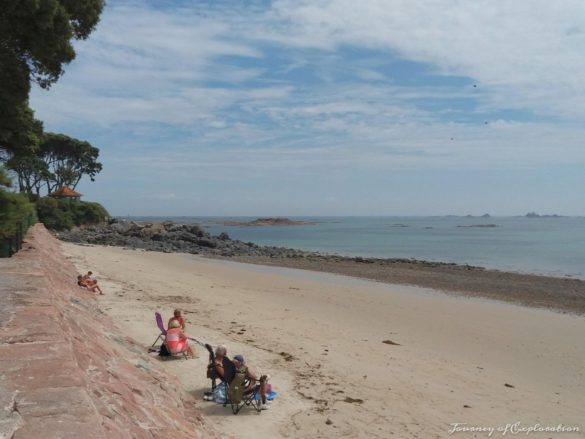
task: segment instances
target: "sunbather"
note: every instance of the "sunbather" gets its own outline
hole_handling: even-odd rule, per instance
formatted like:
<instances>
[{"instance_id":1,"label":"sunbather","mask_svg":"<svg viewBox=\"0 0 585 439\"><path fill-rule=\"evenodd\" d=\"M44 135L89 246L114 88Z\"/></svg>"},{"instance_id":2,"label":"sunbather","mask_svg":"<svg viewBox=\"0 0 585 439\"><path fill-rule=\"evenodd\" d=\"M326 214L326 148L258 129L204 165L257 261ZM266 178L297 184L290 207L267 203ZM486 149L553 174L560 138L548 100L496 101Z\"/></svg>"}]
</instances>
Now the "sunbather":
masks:
<instances>
[{"instance_id":1,"label":"sunbather","mask_svg":"<svg viewBox=\"0 0 585 439\"><path fill-rule=\"evenodd\" d=\"M99 291L99 293L103 295L103 293L101 289L98 285L98 284L97 280L92 280L91 278L87 278L84 276L79 275L77 279L77 282L80 287L85 288L90 291L93 292Z\"/></svg>"},{"instance_id":2,"label":"sunbather","mask_svg":"<svg viewBox=\"0 0 585 439\"><path fill-rule=\"evenodd\" d=\"M165 342L168 351L172 354L187 352L191 358L195 358L195 353L190 341L181 329L179 321L175 320L171 320L169 323L169 328L167 331Z\"/></svg>"},{"instance_id":3,"label":"sunbather","mask_svg":"<svg viewBox=\"0 0 585 439\"><path fill-rule=\"evenodd\" d=\"M248 394L258 390L261 398L259 404L261 410L266 410L271 407L267 404L266 395L266 387L265 385L268 378L266 374L258 378L256 374L249 369L245 364L244 356L240 355L235 355L232 360L236 368L239 373L244 373L249 380L249 384L245 390L243 394Z\"/></svg>"},{"instance_id":4,"label":"sunbather","mask_svg":"<svg viewBox=\"0 0 585 439\"><path fill-rule=\"evenodd\" d=\"M168 325L167 327L170 328L171 326L171 322L174 320L178 321L180 325L179 327L184 331L185 329L185 321L179 309L175 309L173 317L169 320Z\"/></svg>"}]
</instances>

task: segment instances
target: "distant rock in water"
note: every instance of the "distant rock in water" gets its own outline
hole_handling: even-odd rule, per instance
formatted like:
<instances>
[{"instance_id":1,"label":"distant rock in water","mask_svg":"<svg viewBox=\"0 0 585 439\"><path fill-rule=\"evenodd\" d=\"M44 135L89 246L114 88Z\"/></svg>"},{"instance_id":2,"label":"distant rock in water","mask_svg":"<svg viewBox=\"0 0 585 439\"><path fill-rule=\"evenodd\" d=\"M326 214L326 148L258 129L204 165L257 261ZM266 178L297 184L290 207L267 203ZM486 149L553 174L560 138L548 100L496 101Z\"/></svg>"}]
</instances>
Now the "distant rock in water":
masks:
<instances>
[{"instance_id":1,"label":"distant rock in water","mask_svg":"<svg viewBox=\"0 0 585 439\"><path fill-rule=\"evenodd\" d=\"M491 215L487 213L486 213L482 215L481 214L480 218L491 218ZM469 214L465 216L467 217L465 218L474 218L476 217L470 214Z\"/></svg>"},{"instance_id":2,"label":"distant rock in water","mask_svg":"<svg viewBox=\"0 0 585 439\"><path fill-rule=\"evenodd\" d=\"M563 216L555 214L549 215L540 215L535 212L530 212L525 215L526 218L562 218Z\"/></svg>"},{"instance_id":3,"label":"distant rock in water","mask_svg":"<svg viewBox=\"0 0 585 439\"><path fill-rule=\"evenodd\" d=\"M472 225L459 225L456 227L461 228L492 228L499 227L498 225L494 224L476 224Z\"/></svg>"},{"instance_id":4,"label":"distant rock in water","mask_svg":"<svg viewBox=\"0 0 585 439\"><path fill-rule=\"evenodd\" d=\"M295 221L288 218L274 217L264 217L262 218L258 218L255 220L246 222L230 221L223 222L222 224L228 226L278 226L301 225L311 225L318 224L318 222L312 221Z\"/></svg>"}]
</instances>

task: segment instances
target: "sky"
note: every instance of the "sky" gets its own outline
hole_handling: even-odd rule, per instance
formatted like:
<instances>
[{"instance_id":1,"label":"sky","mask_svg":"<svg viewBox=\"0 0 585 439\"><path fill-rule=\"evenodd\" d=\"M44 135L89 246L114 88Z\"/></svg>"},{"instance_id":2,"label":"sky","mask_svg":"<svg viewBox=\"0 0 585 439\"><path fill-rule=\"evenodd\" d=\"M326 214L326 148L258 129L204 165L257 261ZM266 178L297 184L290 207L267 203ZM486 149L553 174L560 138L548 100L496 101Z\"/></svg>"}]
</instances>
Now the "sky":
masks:
<instances>
[{"instance_id":1,"label":"sky","mask_svg":"<svg viewBox=\"0 0 585 439\"><path fill-rule=\"evenodd\" d=\"M86 199L100 202L114 215L195 216L431 215L454 214L514 215L534 211L544 214L584 215L585 171L585 1L522 0L359 0L140 1L109 0L97 29L88 40L76 43L77 58L67 67L64 76L48 91L34 88L30 103L47 131L64 133L97 145L104 168L93 183L86 179L78 187Z\"/></svg>"}]
</instances>

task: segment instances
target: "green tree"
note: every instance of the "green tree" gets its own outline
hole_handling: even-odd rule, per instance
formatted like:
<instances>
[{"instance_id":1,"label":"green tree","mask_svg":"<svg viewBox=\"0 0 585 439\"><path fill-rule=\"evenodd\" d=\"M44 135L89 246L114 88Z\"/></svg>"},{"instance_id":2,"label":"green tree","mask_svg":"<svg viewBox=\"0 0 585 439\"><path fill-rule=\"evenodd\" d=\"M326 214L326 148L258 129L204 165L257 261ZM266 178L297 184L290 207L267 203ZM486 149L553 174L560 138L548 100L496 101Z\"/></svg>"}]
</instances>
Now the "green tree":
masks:
<instances>
[{"instance_id":1,"label":"green tree","mask_svg":"<svg viewBox=\"0 0 585 439\"><path fill-rule=\"evenodd\" d=\"M10 141L14 135L18 121L26 111L31 81L43 88L48 88L63 74L63 66L75 59L75 52L71 41L86 39L95 28L104 5L104 0L0 0L0 85L0 147L8 151L14 151L20 148L21 143Z\"/></svg>"},{"instance_id":2,"label":"green tree","mask_svg":"<svg viewBox=\"0 0 585 439\"><path fill-rule=\"evenodd\" d=\"M18 188L20 192L28 194L29 196L36 195L37 197L41 195L41 191L50 175L48 167L45 161L36 153L26 153L16 152L10 159L6 161L6 166L10 169L14 171L17 177Z\"/></svg>"},{"instance_id":3,"label":"green tree","mask_svg":"<svg viewBox=\"0 0 585 439\"><path fill-rule=\"evenodd\" d=\"M102 169L102 164L97 161L99 154L99 149L93 146L88 142L79 140L62 134L48 133L45 137L39 148L39 153L47 167L46 182L47 188L49 193L63 186L67 186L75 189L82 177L86 175L93 181L95 181L95 177Z\"/></svg>"},{"instance_id":4,"label":"green tree","mask_svg":"<svg viewBox=\"0 0 585 439\"><path fill-rule=\"evenodd\" d=\"M6 166L17 174L19 191L27 193L32 198L40 196L43 188L49 193L63 186L67 186L75 189L82 177L87 176L93 181L102 168L102 164L97 161L99 154L99 149L88 142L79 140L62 134L47 133L35 152L31 153L22 151L14 153L6 162Z\"/></svg>"}]
</instances>

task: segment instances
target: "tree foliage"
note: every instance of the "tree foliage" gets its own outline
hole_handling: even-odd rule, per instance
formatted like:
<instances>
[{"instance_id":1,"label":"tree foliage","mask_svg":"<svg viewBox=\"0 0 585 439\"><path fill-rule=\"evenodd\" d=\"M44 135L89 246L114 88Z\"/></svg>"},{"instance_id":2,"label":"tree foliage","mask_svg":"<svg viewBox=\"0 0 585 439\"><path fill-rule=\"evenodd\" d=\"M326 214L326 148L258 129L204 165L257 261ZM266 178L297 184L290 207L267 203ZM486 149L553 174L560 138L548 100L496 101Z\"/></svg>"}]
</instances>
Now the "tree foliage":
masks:
<instances>
[{"instance_id":1,"label":"tree foliage","mask_svg":"<svg viewBox=\"0 0 585 439\"><path fill-rule=\"evenodd\" d=\"M83 141L61 134L48 133L39 148L40 155L47 166L49 174L47 181L47 186L49 193L63 186L67 186L75 189L82 177L87 174L91 181L95 181L95 177L102 169L102 164L97 161L99 154L99 149L91 145L89 142Z\"/></svg>"},{"instance_id":2,"label":"tree foliage","mask_svg":"<svg viewBox=\"0 0 585 439\"><path fill-rule=\"evenodd\" d=\"M62 134L47 133L34 153L24 152L18 152L6 161L6 166L17 174L19 190L33 196L39 197L43 189L50 193L63 186L75 189L83 176L88 176L93 181L102 168L102 164L97 161L99 154L99 149L88 142L79 140Z\"/></svg>"},{"instance_id":3,"label":"tree foliage","mask_svg":"<svg viewBox=\"0 0 585 439\"><path fill-rule=\"evenodd\" d=\"M0 148L10 151L17 151L22 146L17 142L11 141L19 121L27 111L31 80L43 88L47 88L59 79L63 72L63 66L74 60L75 54L72 41L86 39L95 28L104 5L104 0L0 0L0 85Z\"/></svg>"},{"instance_id":4,"label":"tree foliage","mask_svg":"<svg viewBox=\"0 0 585 439\"><path fill-rule=\"evenodd\" d=\"M20 104L10 109L10 126L3 126L2 120L6 113L2 111L3 104L0 102L0 151L9 155L15 153L30 153L34 152L40 143L43 135L43 123L35 118L34 113L27 104ZM2 93L0 86L0 96Z\"/></svg>"}]
</instances>

